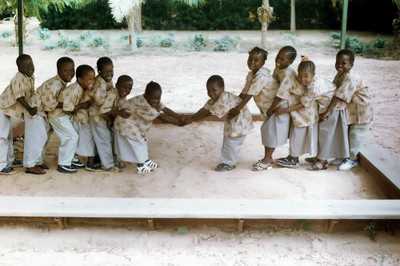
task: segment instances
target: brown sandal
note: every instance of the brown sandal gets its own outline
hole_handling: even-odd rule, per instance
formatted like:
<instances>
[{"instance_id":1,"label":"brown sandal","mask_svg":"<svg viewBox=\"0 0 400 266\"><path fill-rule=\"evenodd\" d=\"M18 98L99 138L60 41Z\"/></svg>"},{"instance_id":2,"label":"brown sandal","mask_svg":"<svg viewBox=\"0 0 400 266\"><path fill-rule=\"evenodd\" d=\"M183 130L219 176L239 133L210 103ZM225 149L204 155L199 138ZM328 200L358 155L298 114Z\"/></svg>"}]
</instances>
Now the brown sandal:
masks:
<instances>
[{"instance_id":1,"label":"brown sandal","mask_svg":"<svg viewBox=\"0 0 400 266\"><path fill-rule=\"evenodd\" d=\"M49 168L46 164L47 163L43 163L39 165L35 165L35 167L39 167L46 170L46 169L50 169Z\"/></svg>"},{"instance_id":2,"label":"brown sandal","mask_svg":"<svg viewBox=\"0 0 400 266\"><path fill-rule=\"evenodd\" d=\"M32 174L41 175L46 173L46 171L44 171L41 167L37 166L33 166L35 167L28 167L25 169L25 173L29 173Z\"/></svg>"}]
</instances>

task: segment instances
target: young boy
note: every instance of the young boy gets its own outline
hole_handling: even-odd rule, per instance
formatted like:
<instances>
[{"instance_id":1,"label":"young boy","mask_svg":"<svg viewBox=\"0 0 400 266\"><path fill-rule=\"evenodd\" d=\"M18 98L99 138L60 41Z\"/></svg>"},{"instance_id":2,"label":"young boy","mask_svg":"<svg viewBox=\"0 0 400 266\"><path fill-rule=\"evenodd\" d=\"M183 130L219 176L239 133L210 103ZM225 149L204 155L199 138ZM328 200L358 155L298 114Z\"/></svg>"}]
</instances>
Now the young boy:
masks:
<instances>
[{"instance_id":1,"label":"young boy","mask_svg":"<svg viewBox=\"0 0 400 266\"><path fill-rule=\"evenodd\" d=\"M0 97L0 174L7 175L15 174L16 173L12 166L17 167L22 166L22 162L14 158L13 138L11 124L11 118L22 119L25 112L32 116L37 113L37 108L32 107L28 104L29 100L34 93L34 70L35 70L33 62L30 56L22 53L17 59L16 62L18 69L18 73L13 78L10 83L3 92Z\"/></svg>"},{"instance_id":2,"label":"young boy","mask_svg":"<svg viewBox=\"0 0 400 266\"><path fill-rule=\"evenodd\" d=\"M90 95L92 89L95 81L95 71L90 65L80 65L76 70L76 82L68 86L60 95L65 99L70 98L63 106L63 110L72 112L73 118L73 125L79 137L75 154L87 157L87 162L84 170L95 172L101 170L101 166L95 164L94 159L96 152L92 131L89 122L89 114L88 109L92 102ZM75 160L72 162L76 163L79 160Z\"/></svg>"},{"instance_id":3,"label":"young boy","mask_svg":"<svg viewBox=\"0 0 400 266\"><path fill-rule=\"evenodd\" d=\"M344 160L342 164L339 166L339 170L349 170L358 165L357 158L362 143L372 123L374 114L371 102L371 97L368 90L368 87L364 86L360 77L357 73L351 70L354 64L355 57L353 52L349 50L342 50L337 53L335 67L338 72L333 81L333 82L338 88L335 96L339 98L347 104L346 109L346 113L347 123L349 127L348 133L349 141L349 148L350 156Z\"/></svg>"},{"instance_id":4,"label":"young boy","mask_svg":"<svg viewBox=\"0 0 400 266\"><path fill-rule=\"evenodd\" d=\"M229 171L235 168L239 152L246 136L253 127L252 117L246 105L240 111L238 115L231 119L226 119L224 126L224 135L223 144L221 152L220 164L216 165L215 171ZM188 124L192 122L206 117L210 115L214 115L220 118L227 116L230 110L242 102L241 98L229 92L224 92L224 81L222 77L217 75L212 75L207 81L207 91L208 95L211 99L197 112L192 116L184 118L184 123Z\"/></svg>"},{"instance_id":5,"label":"young boy","mask_svg":"<svg viewBox=\"0 0 400 266\"><path fill-rule=\"evenodd\" d=\"M158 118L166 122L174 124L179 124L180 117L170 109L164 106L161 102L161 95L162 93L161 86L157 83L153 81L147 84L144 95L140 95L127 100L120 108L120 114L115 118L114 128L115 128L119 155L121 160L130 162L137 163L136 169L138 173L153 173L158 164L149 159L146 135L151 126L154 119Z\"/></svg>"},{"instance_id":6,"label":"young boy","mask_svg":"<svg viewBox=\"0 0 400 266\"><path fill-rule=\"evenodd\" d=\"M105 171L119 172L122 170L114 164L113 138L111 128L112 117L109 113L115 109L118 101L118 93L113 84L112 79L114 75L114 68L112 60L107 57L100 57L97 62L98 75L95 79L95 83L92 91L90 95L93 101L89 108L89 121L92 131L95 143L101 162L102 166Z\"/></svg>"},{"instance_id":7,"label":"young boy","mask_svg":"<svg viewBox=\"0 0 400 266\"><path fill-rule=\"evenodd\" d=\"M72 163L78 140L78 136L71 122L69 114L70 110L69 109L71 98L66 94L62 95L62 91L66 88L67 83L71 81L75 74L74 61L68 57L61 57L57 62L57 75L43 83L37 91L40 97L40 101L43 109L47 114L50 125L60 140L60 144L58 156L58 164L57 171L64 173L76 173L76 167L83 167L82 163L74 163ZM68 108L64 110L64 105Z\"/></svg>"}]
</instances>

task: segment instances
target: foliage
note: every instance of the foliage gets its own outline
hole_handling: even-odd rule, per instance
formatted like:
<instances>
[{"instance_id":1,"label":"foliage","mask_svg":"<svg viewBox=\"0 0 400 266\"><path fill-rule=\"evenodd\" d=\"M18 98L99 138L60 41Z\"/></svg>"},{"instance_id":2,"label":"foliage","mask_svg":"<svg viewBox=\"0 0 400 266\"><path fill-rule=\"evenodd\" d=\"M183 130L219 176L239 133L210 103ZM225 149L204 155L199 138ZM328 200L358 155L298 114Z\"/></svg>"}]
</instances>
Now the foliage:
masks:
<instances>
[{"instance_id":1,"label":"foliage","mask_svg":"<svg viewBox=\"0 0 400 266\"><path fill-rule=\"evenodd\" d=\"M346 36L345 44L345 48L351 50L355 53L359 54L363 52L365 48L365 44L359 41L357 36ZM330 35L331 40L334 47L336 48L340 48L341 34L337 32L332 32Z\"/></svg>"},{"instance_id":2,"label":"foliage","mask_svg":"<svg viewBox=\"0 0 400 266\"><path fill-rule=\"evenodd\" d=\"M171 47L175 42L174 35L170 33L166 38L161 39L160 44L161 47Z\"/></svg>"},{"instance_id":3,"label":"foliage","mask_svg":"<svg viewBox=\"0 0 400 266\"><path fill-rule=\"evenodd\" d=\"M13 34L11 32L7 31L6 31L2 33L1 36L1 37L5 39L11 36Z\"/></svg>"},{"instance_id":4,"label":"foliage","mask_svg":"<svg viewBox=\"0 0 400 266\"><path fill-rule=\"evenodd\" d=\"M225 35L215 41L215 44L214 51L229 51L236 47L240 38L238 37L235 38Z\"/></svg>"},{"instance_id":5,"label":"foliage","mask_svg":"<svg viewBox=\"0 0 400 266\"><path fill-rule=\"evenodd\" d=\"M109 43L108 39L104 36L100 35L94 35L93 38L89 40L89 47L97 48L98 47L102 47L106 49L110 48L109 47Z\"/></svg>"},{"instance_id":6,"label":"foliage","mask_svg":"<svg viewBox=\"0 0 400 266\"><path fill-rule=\"evenodd\" d=\"M206 47L207 39L208 38L204 35L200 33L197 33L192 37L190 41L189 48L192 51L199 51L202 49L200 48Z\"/></svg>"},{"instance_id":7,"label":"foliage","mask_svg":"<svg viewBox=\"0 0 400 266\"><path fill-rule=\"evenodd\" d=\"M93 33L91 30L86 30L84 31L80 34L80 38L82 41L87 40L92 37Z\"/></svg>"},{"instance_id":8,"label":"foliage","mask_svg":"<svg viewBox=\"0 0 400 266\"><path fill-rule=\"evenodd\" d=\"M41 40L45 40L50 38L50 33L49 29L45 28L39 28L38 31L39 35L39 39Z\"/></svg>"}]
</instances>

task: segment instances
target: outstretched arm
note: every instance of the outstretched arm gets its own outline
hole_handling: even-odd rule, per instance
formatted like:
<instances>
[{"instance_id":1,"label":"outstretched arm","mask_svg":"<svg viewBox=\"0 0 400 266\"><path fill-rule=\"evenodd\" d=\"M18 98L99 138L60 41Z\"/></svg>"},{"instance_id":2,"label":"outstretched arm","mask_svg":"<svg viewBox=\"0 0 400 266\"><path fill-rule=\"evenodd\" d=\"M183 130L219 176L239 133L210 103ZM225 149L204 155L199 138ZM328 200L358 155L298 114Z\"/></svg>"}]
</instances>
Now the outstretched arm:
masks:
<instances>
[{"instance_id":1,"label":"outstretched arm","mask_svg":"<svg viewBox=\"0 0 400 266\"><path fill-rule=\"evenodd\" d=\"M192 122L200 120L211 115L211 112L208 110L204 108L199 109L194 115L185 117L183 119L183 124L186 125L192 123Z\"/></svg>"},{"instance_id":2,"label":"outstretched arm","mask_svg":"<svg viewBox=\"0 0 400 266\"><path fill-rule=\"evenodd\" d=\"M300 109L304 108L304 105L301 103L294 105L287 108L279 108L274 112L278 115L279 115L292 112L292 111L296 111Z\"/></svg>"},{"instance_id":3,"label":"outstretched arm","mask_svg":"<svg viewBox=\"0 0 400 266\"><path fill-rule=\"evenodd\" d=\"M274 99L274 100L270 108L269 108L267 112L267 116L268 116L272 115L275 111L275 110L280 103L283 99L280 99L282 98L276 96Z\"/></svg>"},{"instance_id":4,"label":"outstretched arm","mask_svg":"<svg viewBox=\"0 0 400 266\"><path fill-rule=\"evenodd\" d=\"M235 117L239 114L241 109L245 106L252 97L252 95L244 94L241 93L239 96L242 100L240 104L230 110L228 113L227 119L229 120Z\"/></svg>"}]
</instances>

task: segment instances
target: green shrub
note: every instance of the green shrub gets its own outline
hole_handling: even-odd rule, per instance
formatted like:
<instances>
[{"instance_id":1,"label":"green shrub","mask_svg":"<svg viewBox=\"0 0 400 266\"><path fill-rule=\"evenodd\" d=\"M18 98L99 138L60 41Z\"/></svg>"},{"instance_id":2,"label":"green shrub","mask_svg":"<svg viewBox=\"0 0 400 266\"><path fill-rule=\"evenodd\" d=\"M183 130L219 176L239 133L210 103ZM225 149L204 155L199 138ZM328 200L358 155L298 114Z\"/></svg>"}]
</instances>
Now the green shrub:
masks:
<instances>
[{"instance_id":1,"label":"green shrub","mask_svg":"<svg viewBox=\"0 0 400 266\"><path fill-rule=\"evenodd\" d=\"M376 38L378 39L373 40L370 44L370 46L371 46L375 48L385 48L386 46L386 40L381 37Z\"/></svg>"},{"instance_id":2,"label":"green shrub","mask_svg":"<svg viewBox=\"0 0 400 266\"><path fill-rule=\"evenodd\" d=\"M89 47L97 48L98 47L102 47L106 49L110 48L109 47L109 42L107 38L103 36L99 35L98 36L94 36L89 42Z\"/></svg>"},{"instance_id":3,"label":"green shrub","mask_svg":"<svg viewBox=\"0 0 400 266\"><path fill-rule=\"evenodd\" d=\"M67 46L68 50L73 51L80 51L81 45L80 41L78 40L72 40L70 41L69 41Z\"/></svg>"},{"instance_id":4,"label":"green shrub","mask_svg":"<svg viewBox=\"0 0 400 266\"><path fill-rule=\"evenodd\" d=\"M48 28L39 28L38 31L39 35L39 39L41 40L45 40L50 38L50 32Z\"/></svg>"},{"instance_id":5,"label":"green shrub","mask_svg":"<svg viewBox=\"0 0 400 266\"><path fill-rule=\"evenodd\" d=\"M195 51L199 51L202 49L200 48L206 47L207 39L207 37L200 33L197 33L191 38L189 46L190 50Z\"/></svg>"},{"instance_id":6,"label":"green shrub","mask_svg":"<svg viewBox=\"0 0 400 266\"><path fill-rule=\"evenodd\" d=\"M161 47L171 47L175 42L174 35L170 33L166 38L161 39L160 44Z\"/></svg>"},{"instance_id":7,"label":"green shrub","mask_svg":"<svg viewBox=\"0 0 400 266\"><path fill-rule=\"evenodd\" d=\"M58 40L57 44L59 47L66 48L68 47L68 43L70 42L69 38L67 36L61 35L60 39Z\"/></svg>"},{"instance_id":8,"label":"green shrub","mask_svg":"<svg viewBox=\"0 0 400 266\"><path fill-rule=\"evenodd\" d=\"M10 37L12 34L11 32L5 31L7 32L3 32L1 35L1 37L5 39Z\"/></svg>"},{"instance_id":9,"label":"green shrub","mask_svg":"<svg viewBox=\"0 0 400 266\"><path fill-rule=\"evenodd\" d=\"M93 32L89 30L86 30L82 32L80 36L80 38L82 41L87 40L91 37L92 37L93 33Z\"/></svg>"},{"instance_id":10,"label":"green shrub","mask_svg":"<svg viewBox=\"0 0 400 266\"><path fill-rule=\"evenodd\" d=\"M229 51L235 48L239 40L239 38L237 37L235 38L225 35L215 41L215 43L214 51Z\"/></svg>"},{"instance_id":11,"label":"green shrub","mask_svg":"<svg viewBox=\"0 0 400 266\"><path fill-rule=\"evenodd\" d=\"M354 53L359 54L363 52L365 48L365 44L360 42L359 41L357 37L358 36L348 36L350 37L346 37L345 46L345 48L353 51Z\"/></svg>"},{"instance_id":12,"label":"green shrub","mask_svg":"<svg viewBox=\"0 0 400 266\"><path fill-rule=\"evenodd\" d=\"M58 44L56 43L48 43L50 44L46 44L41 47L42 50L52 50L58 47Z\"/></svg>"}]
</instances>

